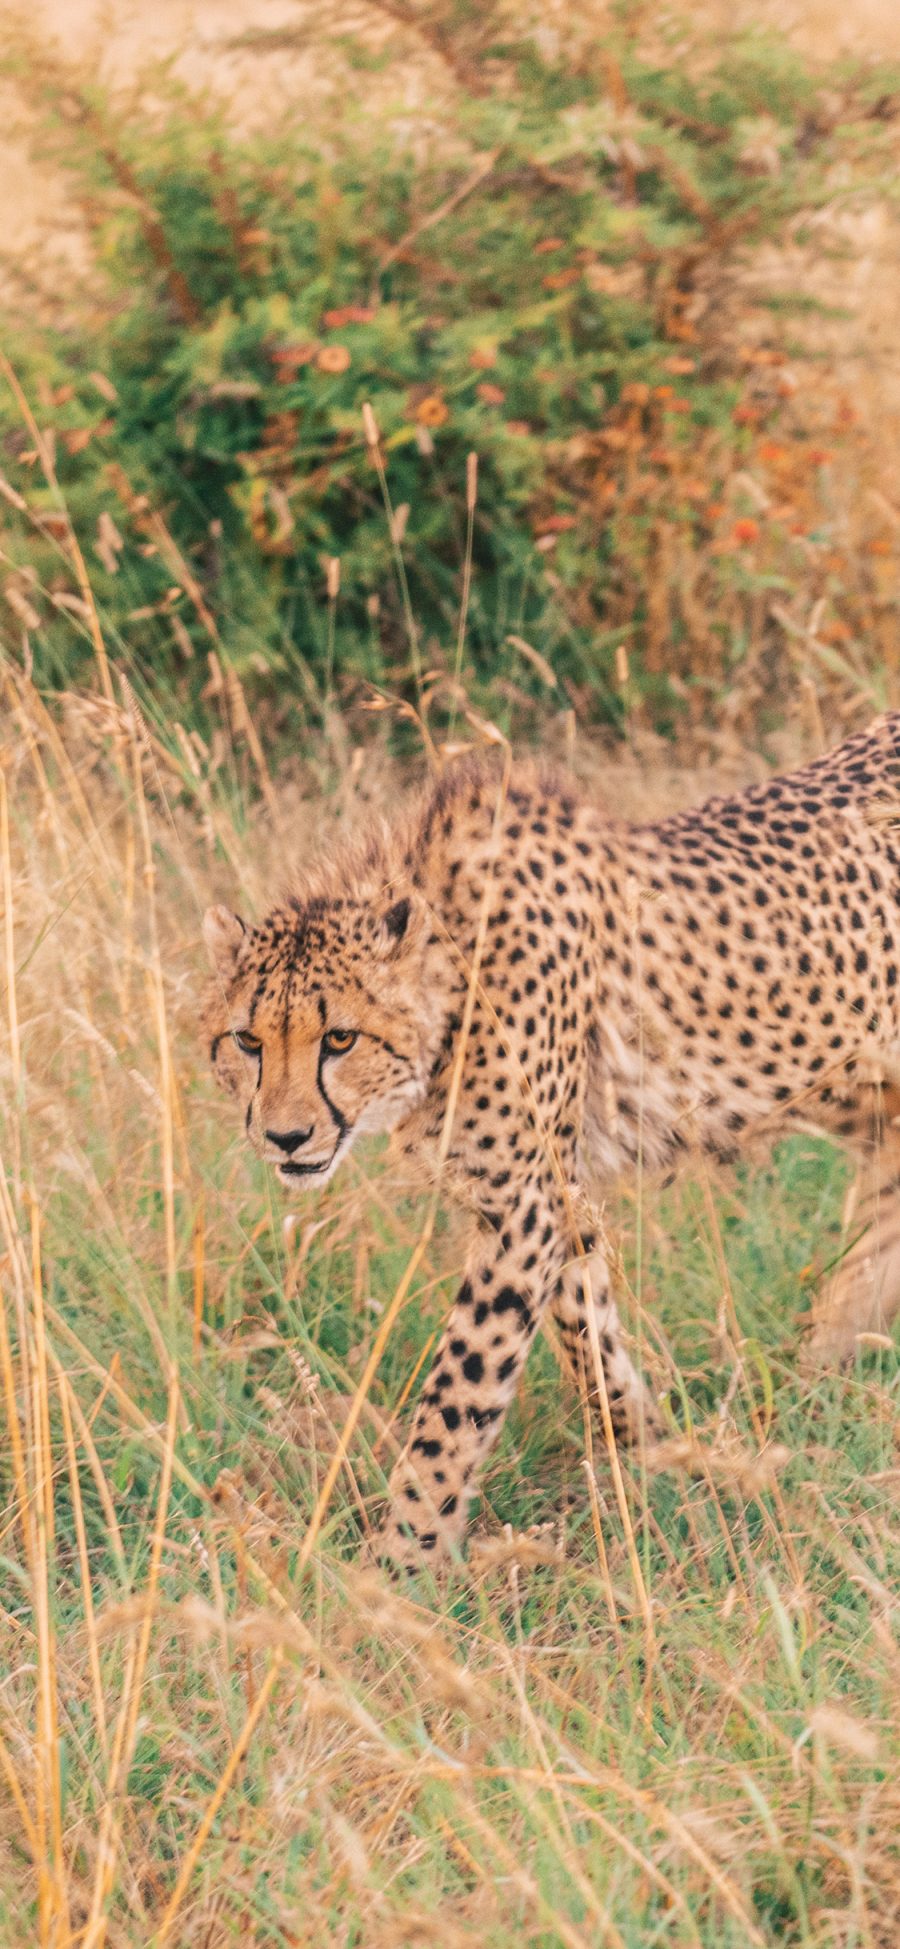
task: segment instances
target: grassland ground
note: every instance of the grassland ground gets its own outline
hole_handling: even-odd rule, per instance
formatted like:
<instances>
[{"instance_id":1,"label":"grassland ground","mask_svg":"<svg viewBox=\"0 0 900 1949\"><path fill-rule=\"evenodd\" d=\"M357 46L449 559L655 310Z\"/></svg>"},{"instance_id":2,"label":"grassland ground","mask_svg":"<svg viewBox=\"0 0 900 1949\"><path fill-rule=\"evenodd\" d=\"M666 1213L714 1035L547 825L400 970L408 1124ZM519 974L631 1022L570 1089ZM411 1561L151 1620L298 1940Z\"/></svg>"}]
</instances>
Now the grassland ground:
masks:
<instances>
[{"instance_id":1,"label":"grassland ground","mask_svg":"<svg viewBox=\"0 0 900 1949\"><path fill-rule=\"evenodd\" d=\"M397 1588L358 1558L452 1285L456 1245L449 1229L434 1240L379 1360L352 1441L341 1436L421 1222L372 1151L290 1215L214 1099L194 1029L200 909L213 896L256 910L322 823L322 799L288 782L275 796L279 833L253 801L240 746L216 762L194 732L161 743L132 711L75 692L48 702L9 666L4 679L0 845L4 919L2 1382L6 1428L0 1584L0 1942L72 1949L316 1945L692 1945L892 1949L900 1923L897 1606L900 1545L896 1347L869 1345L850 1374L809 1382L796 1366L805 1311L841 1241L846 1169L838 1151L807 1135L720 1181L694 1160L667 1190L639 1182L611 1205L625 1311L645 1367L670 1404L673 1443L664 1469L624 1457L628 1521L616 1505L606 1455L543 1340L486 1477L467 1562L442 1583ZM394 775L375 755L336 772L327 813L338 822L392 799ZM336 1452L343 1464L327 1503L321 1485ZM622 802L635 772L604 784Z\"/></svg>"}]
</instances>

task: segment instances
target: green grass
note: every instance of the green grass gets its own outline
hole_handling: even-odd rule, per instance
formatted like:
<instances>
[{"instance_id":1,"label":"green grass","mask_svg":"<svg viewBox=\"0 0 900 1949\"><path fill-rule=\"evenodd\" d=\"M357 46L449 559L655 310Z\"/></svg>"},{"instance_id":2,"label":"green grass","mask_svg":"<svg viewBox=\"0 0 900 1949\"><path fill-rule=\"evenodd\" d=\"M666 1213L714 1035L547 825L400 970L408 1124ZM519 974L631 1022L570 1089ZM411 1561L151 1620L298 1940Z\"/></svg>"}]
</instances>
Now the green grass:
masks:
<instances>
[{"instance_id":1,"label":"green grass","mask_svg":"<svg viewBox=\"0 0 900 1949\"><path fill-rule=\"evenodd\" d=\"M667 1388L685 1463L652 1474L625 1457L628 1504L650 1614L644 1614L599 1436L590 1468L580 1405L542 1340L484 1480L467 1562L442 1582L399 1587L359 1562L360 1537L375 1524L399 1426L396 1405L447 1306L458 1248L449 1225L432 1244L387 1349L308 1564L301 1558L323 1477L378 1324L413 1248L421 1215L373 1152L354 1158L284 1236L281 1196L245 1150L207 1076L193 1023L199 979L198 906L237 885L252 908L279 873L259 815L225 778L189 801L178 776L84 698L52 717L20 678L10 694L7 995L11 1028L2 1075L7 1185L3 1281L21 1462L8 1440L0 1566L3 1786L0 1942L128 1949L420 1944L681 1946L885 1949L897 1940L898 1872L896 1351L870 1351L849 1376L801 1380L796 1356L818 1276L840 1248L845 1161L826 1143L798 1135L770 1158L708 1184L696 1161L667 1192L644 1184L608 1217L622 1243L626 1311L655 1385ZM321 808L291 804L292 844L302 852Z\"/></svg>"}]
</instances>

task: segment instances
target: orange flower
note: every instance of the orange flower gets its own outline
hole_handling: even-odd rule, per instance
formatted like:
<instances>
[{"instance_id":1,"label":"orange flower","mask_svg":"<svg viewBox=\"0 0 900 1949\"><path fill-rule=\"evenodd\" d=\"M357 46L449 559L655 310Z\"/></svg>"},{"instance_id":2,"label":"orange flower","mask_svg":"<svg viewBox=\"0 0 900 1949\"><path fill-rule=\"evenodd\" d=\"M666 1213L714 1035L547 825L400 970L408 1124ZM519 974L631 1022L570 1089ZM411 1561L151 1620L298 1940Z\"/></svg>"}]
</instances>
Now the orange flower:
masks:
<instances>
[{"instance_id":1,"label":"orange flower","mask_svg":"<svg viewBox=\"0 0 900 1949\"><path fill-rule=\"evenodd\" d=\"M732 528L732 540L741 545L746 545L754 542L758 539L760 531L759 525L753 518L743 517L735 521Z\"/></svg>"},{"instance_id":2,"label":"orange flower","mask_svg":"<svg viewBox=\"0 0 900 1949\"><path fill-rule=\"evenodd\" d=\"M510 420L505 423L506 431L510 434L516 436L526 436L530 434L531 430L530 424L526 421L522 420Z\"/></svg>"},{"instance_id":3,"label":"orange flower","mask_svg":"<svg viewBox=\"0 0 900 1949\"><path fill-rule=\"evenodd\" d=\"M349 368L351 361L351 356L349 351L345 346L339 344L322 347L317 356L316 363L317 369L327 374L336 375L344 372Z\"/></svg>"},{"instance_id":4,"label":"orange flower","mask_svg":"<svg viewBox=\"0 0 900 1949\"><path fill-rule=\"evenodd\" d=\"M374 308L354 304L351 304L325 311L323 315L323 325L325 329L338 329L353 324L367 324L372 322L376 314Z\"/></svg>"},{"instance_id":5,"label":"orange flower","mask_svg":"<svg viewBox=\"0 0 900 1949\"><path fill-rule=\"evenodd\" d=\"M789 461L790 456L787 448L777 442L766 440L761 442L757 450L759 461L772 466L779 466Z\"/></svg>"},{"instance_id":6,"label":"orange flower","mask_svg":"<svg viewBox=\"0 0 900 1949\"><path fill-rule=\"evenodd\" d=\"M288 343L275 346L272 351L272 357L276 370L278 382L282 384L288 384L299 368L315 359L318 349L314 342Z\"/></svg>"},{"instance_id":7,"label":"orange flower","mask_svg":"<svg viewBox=\"0 0 900 1949\"><path fill-rule=\"evenodd\" d=\"M572 514L559 514L548 515L539 524L541 534L559 534L572 530L577 524L577 517Z\"/></svg>"},{"instance_id":8,"label":"orange flower","mask_svg":"<svg viewBox=\"0 0 900 1949\"><path fill-rule=\"evenodd\" d=\"M541 280L543 288L549 291L563 291L580 281L581 273L580 269L576 267L571 268L547 274Z\"/></svg>"},{"instance_id":9,"label":"orange flower","mask_svg":"<svg viewBox=\"0 0 900 1949\"><path fill-rule=\"evenodd\" d=\"M421 400L415 410L415 417L419 424L428 428L437 428L445 424L449 417L449 410L444 400L436 394L430 394Z\"/></svg>"},{"instance_id":10,"label":"orange flower","mask_svg":"<svg viewBox=\"0 0 900 1949\"><path fill-rule=\"evenodd\" d=\"M750 404L741 404L735 408L732 417L735 424L739 426L746 426L751 427L757 425L762 417L760 408Z\"/></svg>"},{"instance_id":11,"label":"orange flower","mask_svg":"<svg viewBox=\"0 0 900 1949\"><path fill-rule=\"evenodd\" d=\"M490 382L482 382L476 388L477 397L486 405L499 405L504 402L506 395L504 389L497 385Z\"/></svg>"},{"instance_id":12,"label":"orange flower","mask_svg":"<svg viewBox=\"0 0 900 1949\"><path fill-rule=\"evenodd\" d=\"M695 372L696 363L693 359L678 355L673 355L662 360L662 369L668 373L678 376L686 375Z\"/></svg>"},{"instance_id":13,"label":"orange flower","mask_svg":"<svg viewBox=\"0 0 900 1949\"><path fill-rule=\"evenodd\" d=\"M564 240L558 237L551 236L543 239L536 243L534 250L535 254L541 255L550 253L563 247Z\"/></svg>"},{"instance_id":14,"label":"orange flower","mask_svg":"<svg viewBox=\"0 0 900 1949\"><path fill-rule=\"evenodd\" d=\"M477 370L485 370L490 369L497 363L497 348L489 344L482 344L474 348L470 354L469 361L470 366Z\"/></svg>"}]
</instances>

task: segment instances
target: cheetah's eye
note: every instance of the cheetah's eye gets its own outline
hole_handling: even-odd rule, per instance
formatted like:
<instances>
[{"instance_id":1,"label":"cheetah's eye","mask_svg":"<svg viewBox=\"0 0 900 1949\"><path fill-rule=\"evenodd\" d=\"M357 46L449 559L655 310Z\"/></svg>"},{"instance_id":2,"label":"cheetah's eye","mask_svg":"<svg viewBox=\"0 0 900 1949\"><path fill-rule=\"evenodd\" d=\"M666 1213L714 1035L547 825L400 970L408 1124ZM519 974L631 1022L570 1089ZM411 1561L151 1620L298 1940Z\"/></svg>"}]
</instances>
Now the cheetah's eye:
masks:
<instances>
[{"instance_id":1,"label":"cheetah's eye","mask_svg":"<svg viewBox=\"0 0 900 1949\"><path fill-rule=\"evenodd\" d=\"M325 1032L322 1039L323 1052L330 1055L338 1055L348 1052L357 1040L357 1032L343 1029L334 1029Z\"/></svg>"},{"instance_id":2,"label":"cheetah's eye","mask_svg":"<svg viewBox=\"0 0 900 1949\"><path fill-rule=\"evenodd\" d=\"M251 1057L260 1057L262 1046L260 1039L247 1032L241 1031L233 1031L234 1039L239 1049L245 1054Z\"/></svg>"}]
</instances>

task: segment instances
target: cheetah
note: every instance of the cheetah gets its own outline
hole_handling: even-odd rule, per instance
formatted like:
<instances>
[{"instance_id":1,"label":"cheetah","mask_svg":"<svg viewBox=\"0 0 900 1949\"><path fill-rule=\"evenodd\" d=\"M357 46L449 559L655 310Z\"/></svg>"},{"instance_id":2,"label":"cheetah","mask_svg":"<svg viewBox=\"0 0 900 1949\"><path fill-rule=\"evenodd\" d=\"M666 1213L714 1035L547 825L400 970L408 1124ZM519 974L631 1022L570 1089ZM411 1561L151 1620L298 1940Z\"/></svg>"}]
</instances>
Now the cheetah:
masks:
<instances>
[{"instance_id":1,"label":"cheetah","mask_svg":"<svg viewBox=\"0 0 900 1949\"><path fill-rule=\"evenodd\" d=\"M479 1470L496 1438L542 1320L554 1319L566 1355L585 1379L610 1440L652 1440L659 1417L622 1339L603 1242L585 1216L622 1171L668 1166L688 1146L734 1158L757 1133L813 1124L851 1141L865 1160L870 1185L852 1228L858 1234L821 1304L808 1344L812 1359L837 1363L853 1350L855 1335L883 1328L900 1304L900 1203L892 1195L900 1171L898 1034L900 1030L900 713L892 713L801 770L649 824L613 822L566 781L529 765L466 758L363 842L346 842L255 928L217 906L203 924L213 968L203 1019L215 1078L239 1100L249 1140L290 1190L327 1183L358 1136L390 1131L405 1158L465 1210L469 1236L464 1274L394 1474L379 1550L388 1561L411 1564L459 1550Z\"/></svg>"}]
</instances>

